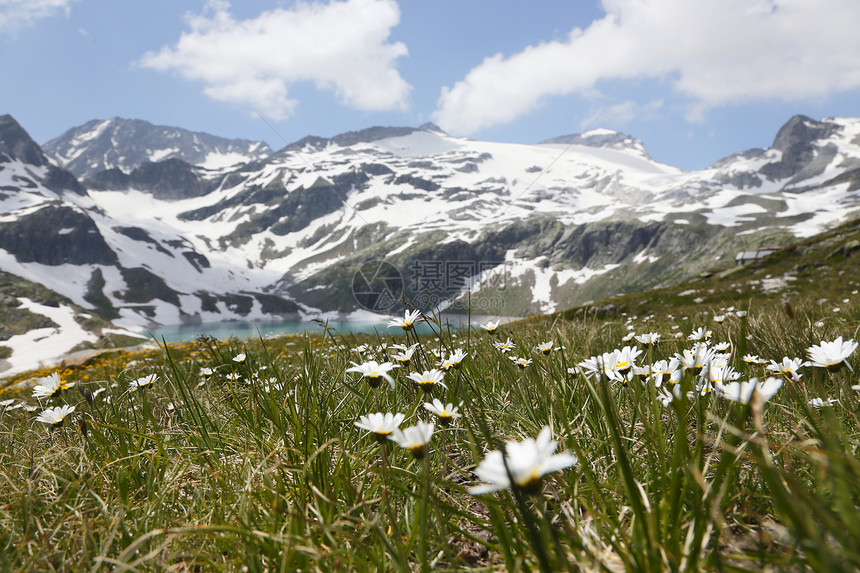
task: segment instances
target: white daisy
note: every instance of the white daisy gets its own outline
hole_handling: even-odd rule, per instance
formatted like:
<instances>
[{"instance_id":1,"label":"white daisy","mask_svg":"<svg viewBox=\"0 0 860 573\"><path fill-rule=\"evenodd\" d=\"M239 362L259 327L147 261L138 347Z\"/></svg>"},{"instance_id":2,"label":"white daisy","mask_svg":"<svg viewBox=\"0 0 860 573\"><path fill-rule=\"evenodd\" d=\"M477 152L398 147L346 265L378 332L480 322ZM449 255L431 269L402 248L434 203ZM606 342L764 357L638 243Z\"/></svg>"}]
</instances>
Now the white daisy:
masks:
<instances>
[{"instance_id":1,"label":"white daisy","mask_svg":"<svg viewBox=\"0 0 860 573\"><path fill-rule=\"evenodd\" d=\"M541 343L536 346L536 350L544 355L548 355L552 352L554 343L551 341L547 342Z\"/></svg>"},{"instance_id":2,"label":"white daisy","mask_svg":"<svg viewBox=\"0 0 860 573\"><path fill-rule=\"evenodd\" d=\"M415 322L421 318L421 314L420 310L409 311L405 311L403 319L396 318L391 320L388 325L388 329L394 326L399 326L405 331L412 329Z\"/></svg>"},{"instance_id":3,"label":"white daisy","mask_svg":"<svg viewBox=\"0 0 860 573\"><path fill-rule=\"evenodd\" d=\"M759 382L759 378L752 378L748 381L741 382L719 383L715 385L716 391L718 395L729 400L749 404L754 394L763 402L767 402L783 385L782 379L775 377L769 377L763 382Z\"/></svg>"},{"instance_id":4,"label":"white daisy","mask_svg":"<svg viewBox=\"0 0 860 573\"><path fill-rule=\"evenodd\" d=\"M510 337L504 342L494 342L493 345L496 349L500 350L502 353L506 353L514 349L516 346Z\"/></svg>"},{"instance_id":5,"label":"white daisy","mask_svg":"<svg viewBox=\"0 0 860 573\"><path fill-rule=\"evenodd\" d=\"M646 347L653 346L659 343L660 338L660 334L655 332L650 332L652 333L643 334L635 336L636 341Z\"/></svg>"},{"instance_id":6,"label":"white daisy","mask_svg":"<svg viewBox=\"0 0 860 573\"><path fill-rule=\"evenodd\" d=\"M346 372L356 372L361 374L362 378L366 378L370 387L375 388L381 385L382 379L387 380L392 390L394 387L394 379L387 373L400 366L387 362L380 364L375 361L370 361L360 364L352 363L353 367L346 369Z\"/></svg>"},{"instance_id":7,"label":"white daisy","mask_svg":"<svg viewBox=\"0 0 860 573\"><path fill-rule=\"evenodd\" d=\"M702 343L698 343L691 349L684 349L682 353L676 353L673 359L685 370L689 369L698 372L713 359L716 352L714 349L708 348L707 344Z\"/></svg>"},{"instance_id":8,"label":"white daisy","mask_svg":"<svg viewBox=\"0 0 860 573\"><path fill-rule=\"evenodd\" d=\"M372 433L378 442L385 442L388 438L399 426L405 418L405 414L399 413L384 413L379 412L362 416L355 423L356 427L366 430Z\"/></svg>"},{"instance_id":9,"label":"white daisy","mask_svg":"<svg viewBox=\"0 0 860 573\"><path fill-rule=\"evenodd\" d=\"M424 403L423 406L428 411L437 416L441 425L446 426L450 425L453 420L462 417L462 414L458 413L458 407L453 405L452 403L444 404L437 398L435 398L432 403Z\"/></svg>"},{"instance_id":10,"label":"white daisy","mask_svg":"<svg viewBox=\"0 0 860 573\"><path fill-rule=\"evenodd\" d=\"M36 421L45 423L55 428L61 426L68 415L75 411L75 406L69 406L64 404L64 405L45 409L36 419Z\"/></svg>"},{"instance_id":11,"label":"white daisy","mask_svg":"<svg viewBox=\"0 0 860 573\"><path fill-rule=\"evenodd\" d=\"M709 339L712 335L712 331L706 329L702 327L700 327L693 331L687 338L691 341L700 341L703 339Z\"/></svg>"},{"instance_id":12,"label":"white daisy","mask_svg":"<svg viewBox=\"0 0 860 573\"><path fill-rule=\"evenodd\" d=\"M545 474L563 469L575 465L579 460L567 451L553 455L558 443L552 440L552 430L548 426L543 428L536 439L528 438L522 441L507 442L504 455L500 450L490 451L482 462L475 468L475 474L486 483L468 489L469 493L475 495L496 491L514 486L528 492L537 491Z\"/></svg>"},{"instance_id":13,"label":"white daisy","mask_svg":"<svg viewBox=\"0 0 860 573\"><path fill-rule=\"evenodd\" d=\"M792 358L784 357L781 363L771 360L770 363L766 366L766 370L770 372L779 373L787 376L791 376L795 381L799 381L802 375L798 372L798 368L809 365L800 358Z\"/></svg>"},{"instance_id":14,"label":"white daisy","mask_svg":"<svg viewBox=\"0 0 860 573\"><path fill-rule=\"evenodd\" d=\"M426 422L420 421L414 426L409 427L404 430L396 429L389 438L399 444L401 447L410 451L414 457L420 459L427 455L429 443L434 431L434 424Z\"/></svg>"},{"instance_id":15,"label":"white daisy","mask_svg":"<svg viewBox=\"0 0 860 573\"><path fill-rule=\"evenodd\" d=\"M448 370L451 368L459 368L462 362L467 356L467 355L462 348L457 348L448 358L443 361L441 366L444 370Z\"/></svg>"},{"instance_id":16,"label":"white daisy","mask_svg":"<svg viewBox=\"0 0 860 573\"><path fill-rule=\"evenodd\" d=\"M401 351L392 355L392 359L403 365L409 364L412 360L415 352L418 347L417 343L412 345L408 348L402 345L396 345L391 347L396 350L400 350Z\"/></svg>"},{"instance_id":17,"label":"white daisy","mask_svg":"<svg viewBox=\"0 0 860 573\"><path fill-rule=\"evenodd\" d=\"M853 369L847 361L847 357L851 355L858 347L858 343L853 340L843 341L842 336L831 342L821 341L820 345L812 346L806 350L810 359L810 365L814 366L827 368L832 370L838 368L843 362L853 373Z\"/></svg>"},{"instance_id":18,"label":"white daisy","mask_svg":"<svg viewBox=\"0 0 860 573\"><path fill-rule=\"evenodd\" d=\"M442 381L444 377L445 373L442 371L434 368L420 373L415 372L408 375L407 377L414 382L425 392L431 392L437 385L447 389L447 387Z\"/></svg>"},{"instance_id":19,"label":"white daisy","mask_svg":"<svg viewBox=\"0 0 860 573\"><path fill-rule=\"evenodd\" d=\"M37 399L54 397L59 395L62 390L68 389L74 387L75 383L63 382L58 373L55 372L48 376L39 379L37 384L33 388L32 396Z\"/></svg>"},{"instance_id":20,"label":"white daisy","mask_svg":"<svg viewBox=\"0 0 860 573\"><path fill-rule=\"evenodd\" d=\"M635 364L636 358L643 352L638 347L632 346L626 346L619 350L615 350L616 356L617 357L614 368L617 372L625 372L631 368Z\"/></svg>"},{"instance_id":21,"label":"white daisy","mask_svg":"<svg viewBox=\"0 0 860 573\"><path fill-rule=\"evenodd\" d=\"M830 399L824 399L817 397L810 399L808 404L816 408L827 407L833 406L838 400L832 398Z\"/></svg>"},{"instance_id":22,"label":"white daisy","mask_svg":"<svg viewBox=\"0 0 860 573\"><path fill-rule=\"evenodd\" d=\"M523 357L518 357L512 356L508 358L520 368L525 368L531 364L532 364L532 359L528 359Z\"/></svg>"},{"instance_id":23,"label":"white daisy","mask_svg":"<svg viewBox=\"0 0 860 573\"><path fill-rule=\"evenodd\" d=\"M151 374L132 381L129 384L129 390L132 391L151 385L157 380L157 374Z\"/></svg>"}]
</instances>

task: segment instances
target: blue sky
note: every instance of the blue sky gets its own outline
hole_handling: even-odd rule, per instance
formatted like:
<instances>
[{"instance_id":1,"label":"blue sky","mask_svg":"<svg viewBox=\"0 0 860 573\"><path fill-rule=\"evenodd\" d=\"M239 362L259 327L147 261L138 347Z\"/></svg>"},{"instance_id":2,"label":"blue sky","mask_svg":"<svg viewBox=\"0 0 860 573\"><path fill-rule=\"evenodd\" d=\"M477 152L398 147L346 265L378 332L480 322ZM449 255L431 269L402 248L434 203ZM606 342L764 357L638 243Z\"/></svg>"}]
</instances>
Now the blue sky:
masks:
<instances>
[{"instance_id":1,"label":"blue sky","mask_svg":"<svg viewBox=\"0 0 860 573\"><path fill-rule=\"evenodd\" d=\"M596 126L621 131L641 139L654 159L686 169L702 168L733 152L770 145L780 126L797 112L816 118L859 115L860 95L860 3L856 0L531 0L404 0L248 1L230 3L225 0L0 0L0 113L11 113L40 144L90 119L120 116L232 137L266 140L275 149L306 135L330 136L375 125L417 125L432 120L450 133L485 140L530 143Z\"/></svg>"}]
</instances>

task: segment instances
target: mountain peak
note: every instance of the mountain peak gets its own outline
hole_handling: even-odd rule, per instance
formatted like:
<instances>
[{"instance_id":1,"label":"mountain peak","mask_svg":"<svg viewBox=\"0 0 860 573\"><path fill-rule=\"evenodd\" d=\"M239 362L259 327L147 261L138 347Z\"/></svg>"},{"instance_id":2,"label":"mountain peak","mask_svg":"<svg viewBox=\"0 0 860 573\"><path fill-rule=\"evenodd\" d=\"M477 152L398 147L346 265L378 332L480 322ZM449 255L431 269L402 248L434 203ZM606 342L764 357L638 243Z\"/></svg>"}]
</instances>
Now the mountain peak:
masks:
<instances>
[{"instance_id":1,"label":"mountain peak","mask_svg":"<svg viewBox=\"0 0 860 573\"><path fill-rule=\"evenodd\" d=\"M89 178L100 171L116 168L129 173L146 162L156 162L175 157L195 166L216 169L263 159L271 155L272 151L266 143L242 139L228 139L201 132L194 132L176 127L155 125L145 120L115 117L105 120L96 119L69 130L45 144L42 148L59 163L80 177Z\"/></svg>"},{"instance_id":2,"label":"mountain peak","mask_svg":"<svg viewBox=\"0 0 860 573\"><path fill-rule=\"evenodd\" d=\"M424 131L429 131L447 135L447 133L437 125L432 122L426 122L420 125L418 129Z\"/></svg>"},{"instance_id":3,"label":"mountain peak","mask_svg":"<svg viewBox=\"0 0 860 573\"><path fill-rule=\"evenodd\" d=\"M356 131L349 131L327 138L316 136L307 136L287 146L280 151L299 151L308 146L318 149L324 148L330 144L346 147L359 143L368 143L388 138L405 136L418 131L435 131L445 133L432 123L425 123L420 128L406 127L374 126Z\"/></svg>"},{"instance_id":4,"label":"mountain peak","mask_svg":"<svg viewBox=\"0 0 860 573\"><path fill-rule=\"evenodd\" d=\"M36 142L32 139L28 132L9 114L0 116L0 163L20 162L26 165L40 167L45 169L38 175L29 172L28 177L32 177L48 189L57 193L68 191L81 195L85 195L86 191L75 178L73 174L51 163Z\"/></svg>"},{"instance_id":5,"label":"mountain peak","mask_svg":"<svg viewBox=\"0 0 860 573\"><path fill-rule=\"evenodd\" d=\"M39 146L11 115L0 115L0 163L17 160L34 165L41 166L47 164L47 159Z\"/></svg>"},{"instance_id":6,"label":"mountain peak","mask_svg":"<svg viewBox=\"0 0 860 573\"><path fill-rule=\"evenodd\" d=\"M560 136L542 141L538 144L574 144L594 147L616 149L616 150L631 149L636 151L646 157L650 157L641 141L629 135L609 129L601 128L597 128L589 131Z\"/></svg>"},{"instance_id":7,"label":"mountain peak","mask_svg":"<svg viewBox=\"0 0 860 573\"><path fill-rule=\"evenodd\" d=\"M809 145L812 141L829 137L837 128L834 124L827 122L817 121L803 115L796 115L791 118L781 127L776 136L771 148L786 152L794 148L803 147Z\"/></svg>"},{"instance_id":8,"label":"mountain peak","mask_svg":"<svg viewBox=\"0 0 860 573\"><path fill-rule=\"evenodd\" d=\"M778 161L765 165L760 172L770 179L783 179L795 176L811 168L815 169L824 167L813 165L816 155L816 141L828 138L841 128L837 125L830 122L817 121L803 115L795 115L782 126L775 137L772 148L781 152L781 157Z\"/></svg>"}]
</instances>

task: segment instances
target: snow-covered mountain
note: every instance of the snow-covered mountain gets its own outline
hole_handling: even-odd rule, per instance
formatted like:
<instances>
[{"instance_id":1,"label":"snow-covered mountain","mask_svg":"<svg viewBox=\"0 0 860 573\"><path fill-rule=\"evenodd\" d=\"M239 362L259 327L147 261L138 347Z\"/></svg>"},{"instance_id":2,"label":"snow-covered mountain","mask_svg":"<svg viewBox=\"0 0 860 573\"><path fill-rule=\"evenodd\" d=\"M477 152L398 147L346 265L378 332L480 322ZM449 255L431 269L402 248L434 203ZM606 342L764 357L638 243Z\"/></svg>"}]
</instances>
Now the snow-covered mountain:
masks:
<instances>
[{"instance_id":1,"label":"snow-covered mountain","mask_svg":"<svg viewBox=\"0 0 860 573\"><path fill-rule=\"evenodd\" d=\"M141 192L133 190L103 194L87 191L70 172L51 163L22 127L8 115L0 118L0 270L47 287L84 309L89 309L123 327L139 328L144 325L176 323L188 320L258 318L295 313L299 306L283 298L263 292L263 288L278 278L259 273L246 273L242 267L218 255L207 255L208 245L202 253L183 232L160 223L159 216L148 209L167 200L157 193L147 193L144 197L153 203L137 205L127 199ZM118 195L126 197L113 206L104 197ZM167 160L155 165L163 166L177 160ZM148 186L157 188L150 180Z\"/></svg>"},{"instance_id":2,"label":"snow-covered mountain","mask_svg":"<svg viewBox=\"0 0 860 573\"><path fill-rule=\"evenodd\" d=\"M78 304L127 327L188 321L263 317L293 313L352 312L362 307L397 311L396 299L405 297L427 307L444 307L470 298L474 314L509 315L546 312L614 294L674 282L716 267L732 266L737 251L783 244L795 237L811 235L856 213L860 196L860 119L834 118L818 121L797 115L779 131L771 148L750 150L723 159L708 169L688 172L652 160L641 142L620 133L597 130L533 145L493 143L452 137L430 124L416 128L372 128L331 138L308 137L266 157L234 168L210 169L185 156L101 171L82 178L86 190L68 172L50 163L21 128L0 132L0 269L45 285ZM78 137L75 152L81 157L107 154L99 137ZM110 156L131 157L130 150L117 142Z\"/></svg>"},{"instance_id":3,"label":"snow-covered mountain","mask_svg":"<svg viewBox=\"0 0 860 573\"><path fill-rule=\"evenodd\" d=\"M619 150L630 150L638 153L645 157L650 158L643 143L639 140L628 135L611 130L605 129L595 129L586 132L555 137L541 142L541 144L556 144L579 145L608 148Z\"/></svg>"},{"instance_id":4,"label":"snow-covered mountain","mask_svg":"<svg viewBox=\"0 0 860 573\"><path fill-rule=\"evenodd\" d=\"M114 117L107 120L93 120L71 129L42 145L44 152L60 166L65 168L83 180L103 170L114 169L129 173L148 162L155 163L168 159L180 159L188 164L207 169L218 170L264 159L273 153L266 143L239 139L228 139L200 132L192 132L181 128L154 125L146 121Z\"/></svg>"}]
</instances>

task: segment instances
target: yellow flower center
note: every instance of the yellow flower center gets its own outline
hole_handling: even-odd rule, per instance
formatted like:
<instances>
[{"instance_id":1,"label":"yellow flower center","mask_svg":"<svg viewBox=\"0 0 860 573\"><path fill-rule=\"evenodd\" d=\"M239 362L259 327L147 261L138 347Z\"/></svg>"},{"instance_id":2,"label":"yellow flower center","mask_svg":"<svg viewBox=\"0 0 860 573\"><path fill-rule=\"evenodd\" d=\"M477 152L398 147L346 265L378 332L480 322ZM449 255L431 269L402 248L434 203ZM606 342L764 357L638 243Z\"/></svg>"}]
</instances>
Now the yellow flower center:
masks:
<instances>
[{"instance_id":1,"label":"yellow flower center","mask_svg":"<svg viewBox=\"0 0 860 573\"><path fill-rule=\"evenodd\" d=\"M541 481L541 477L536 467L525 479L522 479L515 482L518 487L527 493L535 493L540 489Z\"/></svg>"}]
</instances>

